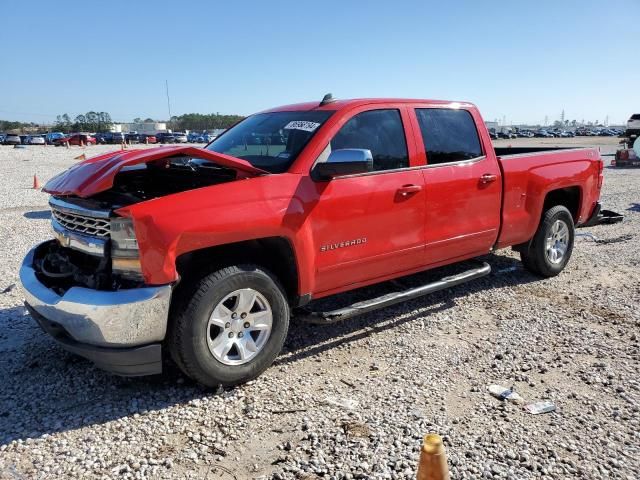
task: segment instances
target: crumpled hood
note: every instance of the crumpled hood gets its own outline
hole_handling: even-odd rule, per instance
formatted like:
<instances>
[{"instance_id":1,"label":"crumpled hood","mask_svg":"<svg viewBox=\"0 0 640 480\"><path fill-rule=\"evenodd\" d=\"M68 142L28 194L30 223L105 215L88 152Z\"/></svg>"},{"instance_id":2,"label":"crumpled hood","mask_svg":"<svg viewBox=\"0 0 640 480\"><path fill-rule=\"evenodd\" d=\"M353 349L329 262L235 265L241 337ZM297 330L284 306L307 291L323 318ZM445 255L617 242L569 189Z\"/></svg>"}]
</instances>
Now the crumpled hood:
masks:
<instances>
[{"instance_id":1,"label":"crumpled hood","mask_svg":"<svg viewBox=\"0 0 640 480\"><path fill-rule=\"evenodd\" d=\"M47 182L43 189L47 193L57 195L74 195L85 198L109 189L113 186L114 177L124 167L181 155L207 160L222 166L236 170L241 178L253 177L259 175L268 174L268 172L252 166L249 162L227 155L199 148L188 146L179 146L177 147L163 147L112 152L90 158L74 165L65 171L57 175Z\"/></svg>"}]
</instances>

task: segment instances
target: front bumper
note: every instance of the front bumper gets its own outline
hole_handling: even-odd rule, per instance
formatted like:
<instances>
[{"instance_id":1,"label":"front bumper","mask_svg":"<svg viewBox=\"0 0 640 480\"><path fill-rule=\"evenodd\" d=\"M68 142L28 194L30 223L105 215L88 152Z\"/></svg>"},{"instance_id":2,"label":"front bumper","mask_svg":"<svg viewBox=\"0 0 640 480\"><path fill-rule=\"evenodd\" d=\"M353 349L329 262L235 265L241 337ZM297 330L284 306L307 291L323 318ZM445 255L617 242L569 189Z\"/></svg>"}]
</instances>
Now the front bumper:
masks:
<instances>
[{"instance_id":1,"label":"front bumper","mask_svg":"<svg viewBox=\"0 0 640 480\"><path fill-rule=\"evenodd\" d=\"M153 375L162 373L162 352L160 342L147 345L129 348L111 348L99 347L75 341L60 325L50 321L41 315L27 303L25 302L28 311L44 331L50 335L61 347L70 352L83 357L91 361L100 369L122 376L136 376Z\"/></svg>"},{"instance_id":2,"label":"front bumper","mask_svg":"<svg viewBox=\"0 0 640 480\"><path fill-rule=\"evenodd\" d=\"M30 311L43 328L68 350L90 359L103 368L126 375L141 375L147 373L127 373L127 368L108 368L108 364L123 367L147 364L158 364L151 373L159 373L160 363L160 342L165 339L172 289L171 285L126 289L115 291L103 291L80 287L71 287L62 296L47 287L38 279L33 264L36 247L26 255L20 270L20 277L25 293L25 301ZM142 364L135 363L144 360Z\"/></svg>"}]
</instances>

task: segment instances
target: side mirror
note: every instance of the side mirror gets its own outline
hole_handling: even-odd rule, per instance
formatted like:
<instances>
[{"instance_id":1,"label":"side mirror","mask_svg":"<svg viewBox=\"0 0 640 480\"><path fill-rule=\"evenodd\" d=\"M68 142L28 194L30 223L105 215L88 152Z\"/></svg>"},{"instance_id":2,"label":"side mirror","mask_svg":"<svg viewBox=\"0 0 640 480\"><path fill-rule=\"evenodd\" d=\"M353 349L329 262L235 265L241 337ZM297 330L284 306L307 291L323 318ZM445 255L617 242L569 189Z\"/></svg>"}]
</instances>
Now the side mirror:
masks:
<instances>
[{"instance_id":1,"label":"side mirror","mask_svg":"<svg viewBox=\"0 0 640 480\"><path fill-rule=\"evenodd\" d=\"M325 162L317 163L310 174L314 180L326 181L338 176L357 174L369 172L373 170L373 159L371 151L367 149L339 149L331 152L329 156Z\"/></svg>"}]
</instances>

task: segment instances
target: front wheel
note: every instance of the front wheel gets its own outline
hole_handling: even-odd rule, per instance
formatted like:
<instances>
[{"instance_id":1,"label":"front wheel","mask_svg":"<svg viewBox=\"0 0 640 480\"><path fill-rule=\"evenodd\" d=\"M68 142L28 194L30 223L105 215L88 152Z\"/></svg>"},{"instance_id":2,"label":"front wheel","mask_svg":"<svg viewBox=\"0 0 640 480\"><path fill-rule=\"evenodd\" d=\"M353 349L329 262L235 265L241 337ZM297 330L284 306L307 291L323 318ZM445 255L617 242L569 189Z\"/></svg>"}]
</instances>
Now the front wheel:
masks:
<instances>
[{"instance_id":1,"label":"front wheel","mask_svg":"<svg viewBox=\"0 0 640 480\"><path fill-rule=\"evenodd\" d=\"M255 378L270 366L282 348L288 331L290 311L283 289L269 272L256 265L239 265L221 269L207 276L200 281L185 310L173 320L169 334L169 349L175 362L187 376L207 386L232 385L243 383Z\"/></svg>"},{"instance_id":2,"label":"front wheel","mask_svg":"<svg viewBox=\"0 0 640 480\"><path fill-rule=\"evenodd\" d=\"M546 211L534 236L529 245L521 248L521 259L525 267L532 272L545 277L552 277L558 275L565 267L571 256L573 248L575 235L575 229L572 215L565 206L555 206Z\"/></svg>"}]
</instances>

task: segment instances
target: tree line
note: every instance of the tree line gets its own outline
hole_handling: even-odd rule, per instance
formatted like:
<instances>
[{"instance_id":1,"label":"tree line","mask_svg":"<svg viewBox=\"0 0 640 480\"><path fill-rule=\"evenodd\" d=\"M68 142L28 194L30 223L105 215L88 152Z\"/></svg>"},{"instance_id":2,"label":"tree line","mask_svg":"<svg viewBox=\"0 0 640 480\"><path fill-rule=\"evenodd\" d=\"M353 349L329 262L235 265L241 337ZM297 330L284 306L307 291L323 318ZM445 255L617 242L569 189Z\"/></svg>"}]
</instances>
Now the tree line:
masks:
<instances>
[{"instance_id":1,"label":"tree line","mask_svg":"<svg viewBox=\"0 0 640 480\"><path fill-rule=\"evenodd\" d=\"M194 113L189 113L178 116L173 116L168 127L175 131L192 130L197 131L219 129L226 129L244 118L243 116L237 115L204 114Z\"/></svg>"},{"instance_id":2,"label":"tree line","mask_svg":"<svg viewBox=\"0 0 640 480\"><path fill-rule=\"evenodd\" d=\"M81 114L72 119L67 113L57 116L53 126L42 126L34 123L0 120L0 132L16 130L24 131L37 129L43 131L59 131L64 133L83 132L100 132L109 131L114 123L109 113L90 111L85 114ZM227 129L245 117L238 115L230 115L189 113L178 116L173 116L167 126L172 131L198 131L220 129ZM134 123L155 122L152 118L142 119L138 117L134 119Z\"/></svg>"},{"instance_id":3,"label":"tree line","mask_svg":"<svg viewBox=\"0 0 640 480\"><path fill-rule=\"evenodd\" d=\"M219 129L226 129L245 117L237 115L204 114L192 113L177 116L173 116L167 126L170 129L174 131L191 130L197 131ZM72 121L68 114L59 115L53 129L66 133L81 131L93 132L108 131L114 122L113 122L108 112L95 112L91 111L83 115L78 115ZM154 122L155 120L149 117L143 120L139 117L135 117L133 123Z\"/></svg>"},{"instance_id":4,"label":"tree line","mask_svg":"<svg viewBox=\"0 0 640 480\"><path fill-rule=\"evenodd\" d=\"M55 123L53 129L64 133L79 132L97 132L108 131L114 123L111 118L109 113L105 112L97 112L91 111L84 114L77 115L72 121L68 114L58 115Z\"/></svg>"},{"instance_id":5,"label":"tree line","mask_svg":"<svg viewBox=\"0 0 640 480\"><path fill-rule=\"evenodd\" d=\"M8 132L17 130L21 132L30 131L35 128L39 128L37 124L32 122L22 122L16 121L0 120L0 132Z\"/></svg>"}]
</instances>

